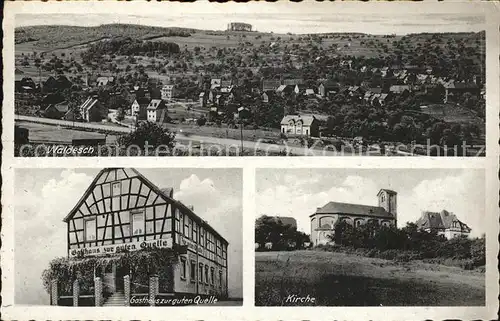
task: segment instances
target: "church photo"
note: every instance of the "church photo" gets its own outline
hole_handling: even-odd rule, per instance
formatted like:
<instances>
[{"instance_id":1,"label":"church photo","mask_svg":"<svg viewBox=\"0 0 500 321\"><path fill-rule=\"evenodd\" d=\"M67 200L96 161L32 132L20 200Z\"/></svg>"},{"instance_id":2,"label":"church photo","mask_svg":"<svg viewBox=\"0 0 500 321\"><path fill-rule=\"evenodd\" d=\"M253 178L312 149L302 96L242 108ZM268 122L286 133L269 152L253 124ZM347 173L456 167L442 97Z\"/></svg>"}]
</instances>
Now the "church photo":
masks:
<instances>
[{"instance_id":1,"label":"church photo","mask_svg":"<svg viewBox=\"0 0 500 321\"><path fill-rule=\"evenodd\" d=\"M16 299L19 304L37 305L114 307L127 306L241 305L242 301L242 246L241 171L237 169L222 170L214 169L146 169L125 168L77 169L59 170L22 169L17 172L16 201L16 226L21 228L16 233L15 259L16 263Z\"/></svg>"},{"instance_id":2,"label":"church photo","mask_svg":"<svg viewBox=\"0 0 500 321\"><path fill-rule=\"evenodd\" d=\"M256 176L255 256L255 301L257 306L478 306L485 304L485 172L479 169L314 169L258 169Z\"/></svg>"}]
</instances>

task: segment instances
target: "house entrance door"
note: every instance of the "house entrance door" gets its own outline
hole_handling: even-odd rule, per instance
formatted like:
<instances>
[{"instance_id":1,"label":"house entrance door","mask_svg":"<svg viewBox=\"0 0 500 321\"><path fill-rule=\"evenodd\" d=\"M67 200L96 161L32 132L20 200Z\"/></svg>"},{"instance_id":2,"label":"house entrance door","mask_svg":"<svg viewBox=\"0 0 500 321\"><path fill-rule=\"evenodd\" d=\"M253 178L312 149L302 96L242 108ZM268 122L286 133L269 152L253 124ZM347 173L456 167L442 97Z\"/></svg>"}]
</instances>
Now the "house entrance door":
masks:
<instances>
[{"instance_id":1,"label":"house entrance door","mask_svg":"<svg viewBox=\"0 0 500 321\"><path fill-rule=\"evenodd\" d=\"M110 263L106 265L103 276L103 280L105 292L109 293L113 293L116 292L116 267L114 263Z\"/></svg>"}]
</instances>

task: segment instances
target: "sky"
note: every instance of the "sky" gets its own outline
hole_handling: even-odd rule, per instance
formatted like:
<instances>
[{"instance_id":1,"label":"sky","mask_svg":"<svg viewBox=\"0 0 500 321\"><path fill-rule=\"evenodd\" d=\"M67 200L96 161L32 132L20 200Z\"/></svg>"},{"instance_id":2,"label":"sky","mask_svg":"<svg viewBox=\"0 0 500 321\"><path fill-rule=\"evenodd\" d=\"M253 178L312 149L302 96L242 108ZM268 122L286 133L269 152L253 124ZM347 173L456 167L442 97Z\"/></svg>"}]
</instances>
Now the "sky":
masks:
<instances>
[{"instance_id":1,"label":"sky","mask_svg":"<svg viewBox=\"0 0 500 321\"><path fill-rule=\"evenodd\" d=\"M125 2L94 5L84 2L53 6L45 6L44 14L40 14L36 7L32 7L33 14L16 14L16 26L57 24L62 25L93 26L112 23L124 23L166 27L181 27L214 30L224 30L229 22L244 22L252 24L255 30L263 32L288 33L362 32L376 34L403 34L421 32L459 32L484 30L484 9L471 7L464 4L442 4L438 7L428 7L419 4L380 4L375 8L370 4L341 3L304 1L300 3L291 3L287 1L248 3L209 3L205 1L198 1L194 3L173 3L169 2L155 3L137 3Z\"/></svg>"},{"instance_id":2,"label":"sky","mask_svg":"<svg viewBox=\"0 0 500 321\"><path fill-rule=\"evenodd\" d=\"M294 217L297 221L298 229L310 235L310 225L309 216L315 212L317 207L322 207L330 201L378 206L377 192L383 188L390 189L397 192L398 227L404 227L407 222L415 222L421 215L422 211L440 211L445 209L456 214L459 219L472 228L471 236L480 236L485 230L484 220L486 216L485 209L485 175L483 169L364 169L359 170L351 169L258 169L256 176L256 218L262 215Z\"/></svg>"},{"instance_id":3,"label":"sky","mask_svg":"<svg viewBox=\"0 0 500 321\"><path fill-rule=\"evenodd\" d=\"M15 179L15 300L16 304L49 304L49 297L43 287L41 276L43 270L47 268L52 259L67 255L66 225L62 220L78 201L99 171L98 169L17 169ZM229 242L228 255L228 283L230 296L242 298L242 169L136 169L159 188L174 187L174 197L187 205L193 205L195 212L217 230Z\"/></svg>"}]
</instances>

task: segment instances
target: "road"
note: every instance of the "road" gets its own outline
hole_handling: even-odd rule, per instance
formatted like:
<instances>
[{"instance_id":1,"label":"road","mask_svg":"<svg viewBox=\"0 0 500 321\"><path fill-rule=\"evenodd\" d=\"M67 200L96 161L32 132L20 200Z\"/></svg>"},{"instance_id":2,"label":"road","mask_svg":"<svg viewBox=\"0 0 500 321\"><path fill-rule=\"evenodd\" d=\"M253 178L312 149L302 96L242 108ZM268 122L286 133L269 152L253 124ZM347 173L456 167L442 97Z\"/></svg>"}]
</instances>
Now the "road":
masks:
<instances>
[{"instance_id":1,"label":"road","mask_svg":"<svg viewBox=\"0 0 500 321\"><path fill-rule=\"evenodd\" d=\"M356 156L367 155L366 151L363 152L358 150L339 152L323 149L310 148L297 146L290 146L278 144L263 143L259 142L224 138L194 135L188 135L180 133L176 133L176 140L190 143L196 148L208 150L213 145L221 146L227 151L236 151L240 152L241 148L254 152L259 151L268 154L268 152L275 154L279 152L287 152L287 155L308 156ZM69 121L19 115L15 115L15 120L31 122L57 126L61 126L75 128L79 128L85 130L100 131L118 133L129 133L133 130L128 127L124 127L113 125L75 122ZM370 146L371 151L370 155L376 156L379 155L377 146Z\"/></svg>"}]
</instances>

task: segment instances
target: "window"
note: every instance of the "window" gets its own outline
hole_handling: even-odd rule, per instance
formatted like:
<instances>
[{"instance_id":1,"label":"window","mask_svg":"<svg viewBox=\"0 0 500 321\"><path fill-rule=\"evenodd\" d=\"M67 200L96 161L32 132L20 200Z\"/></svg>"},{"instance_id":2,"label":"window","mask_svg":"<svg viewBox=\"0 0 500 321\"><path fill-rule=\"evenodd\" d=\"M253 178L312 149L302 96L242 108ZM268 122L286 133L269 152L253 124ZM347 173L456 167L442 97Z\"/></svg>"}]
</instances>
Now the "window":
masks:
<instances>
[{"instance_id":1,"label":"window","mask_svg":"<svg viewBox=\"0 0 500 321\"><path fill-rule=\"evenodd\" d=\"M222 271L223 270L219 269L219 287L223 288L222 287Z\"/></svg>"},{"instance_id":2,"label":"window","mask_svg":"<svg viewBox=\"0 0 500 321\"><path fill-rule=\"evenodd\" d=\"M178 209L176 209L175 212L175 231L180 233L181 229L180 231L180 213Z\"/></svg>"},{"instance_id":3,"label":"window","mask_svg":"<svg viewBox=\"0 0 500 321\"><path fill-rule=\"evenodd\" d=\"M209 282L209 269L208 265L205 265L205 284L208 284Z\"/></svg>"},{"instance_id":4,"label":"window","mask_svg":"<svg viewBox=\"0 0 500 321\"><path fill-rule=\"evenodd\" d=\"M182 257L181 258L181 279L186 279L186 268L187 270L186 262L186 258Z\"/></svg>"},{"instance_id":5,"label":"window","mask_svg":"<svg viewBox=\"0 0 500 321\"><path fill-rule=\"evenodd\" d=\"M199 265L199 282L202 283L203 283L203 265L201 262Z\"/></svg>"},{"instance_id":6,"label":"window","mask_svg":"<svg viewBox=\"0 0 500 321\"><path fill-rule=\"evenodd\" d=\"M214 285L214 276L215 270L212 266L212 268L210 268L210 284L213 285Z\"/></svg>"},{"instance_id":7,"label":"window","mask_svg":"<svg viewBox=\"0 0 500 321\"><path fill-rule=\"evenodd\" d=\"M200 234L199 236L200 240L199 238L199 244L204 247L205 246L204 239L204 230L200 225L199 234Z\"/></svg>"},{"instance_id":8,"label":"window","mask_svg":"<svg viewBox=\"0 0 500 321\"><path fill-rule=\"evenodd\" d=\"M185 228L184 233L185 237L189 239L192 238L192 219L190 218L186 215L185 218Z\"/></svg>"},{"instance_id":9,"label":"window","mask_svg":"<svg viewBox=\"0 0 500 321\"><path fill-rule=\"evenodd\" d=\"M196 262L193 260L191 260L190 265L190 278L191 282L195 282L196 280Z\"/></svg>"},{"instance_id":10,"label":"window","mask_svg":"<svg viewBox=\"0 0 500 321\"><path fill-rule=\"evenodd\" d=\"M85 241L95 241L96 239L96 221L95 219L85 220Z\"/></svg>"},{"instance_id":11,"label":"window","mask_svg":"<svg viewBox=\"0 0 500 321\"><path fill-rule=\"evenodd\" d=\"M195 221L193 221L192 230L192 240L196 243L198 242L197 229L197 225Z\"/></svg>"},{"instance_id":12,"label":"window","mask_svg":"<svg viewBox=\"0 0 500 321\"><path fill-rule=\"evenodd\" d=\"M145 221L144 220L144 213L142 212L135 212L137 213L132 213L132 235L134 236L139 235L143 235L145 226L144 225Z\"/></svg>"},{"instance_id":13,"label":"window","mask_svg":"<svg viewBox=\"0 0 500 321\"><path fill-rule=\"evenodd\" d=\"M183 220L184 228L183 233L185 237L189 239L190 238L189 227L189 222L190 218L186 215L184 215L184 222Z\"/></svg>"}]
</instances>

